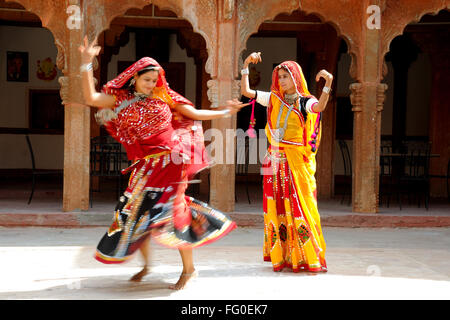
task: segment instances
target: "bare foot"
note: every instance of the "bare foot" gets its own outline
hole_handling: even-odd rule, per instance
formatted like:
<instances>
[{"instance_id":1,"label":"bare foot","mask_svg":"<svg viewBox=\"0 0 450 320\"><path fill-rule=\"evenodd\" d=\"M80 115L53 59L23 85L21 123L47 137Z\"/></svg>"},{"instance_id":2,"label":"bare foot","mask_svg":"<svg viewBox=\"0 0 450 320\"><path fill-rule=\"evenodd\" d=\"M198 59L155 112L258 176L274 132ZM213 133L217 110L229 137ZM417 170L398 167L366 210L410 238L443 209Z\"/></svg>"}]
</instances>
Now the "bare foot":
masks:
<instances>
[{"instance_id":1,"label":"bare foot","mask_svg":"<svg viewBox=\"0 0 450 320\"><path fill-rule=\"evenodd\" d=\"M148 268L146 267L144 267L141 271L134 275L129 281L136 282L140 282L144 276L148 274Z\"/></svg>"},{"instance_id":2,"label":"bare foot","mask_svg":"<svg viewBox=\"0 0 450 320\"><path fill-rule=\"evenodd\" d=\"M184 289L189 281L197 277L198 275L198 273L195 269L194 272L190 273L182 273L177 283L169 286L169 289L176 290L180 290Z\"/></svg>"}]
</instances>

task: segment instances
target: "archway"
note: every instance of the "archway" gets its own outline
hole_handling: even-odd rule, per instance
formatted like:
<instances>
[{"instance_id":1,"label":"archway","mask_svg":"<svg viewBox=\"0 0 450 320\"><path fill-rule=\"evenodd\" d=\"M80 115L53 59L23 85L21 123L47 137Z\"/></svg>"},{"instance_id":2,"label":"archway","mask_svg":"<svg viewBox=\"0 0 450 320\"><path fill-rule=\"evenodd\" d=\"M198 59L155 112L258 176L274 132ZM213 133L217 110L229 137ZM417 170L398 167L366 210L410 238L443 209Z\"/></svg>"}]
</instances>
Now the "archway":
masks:
<instances>
[{"instance_id":1,"label":"archway","mask_svg":"<svg viewBox=\"0 0 450 320\"><path fill-rule=\"evenodd\" d=\"M327 108L323 116L322 142L318 154L317 175L318 197L325 199L332 198L335 194L335 179L340 186L338 193L345 189L347 193L351 194L351 171L346 178L341 157L336 139L346 139L351 141L353 135L345 132L347 128L343 126L337 126L336 119L336 110L341 110L349 116L349 123L353 124L353 116L349 99L350 92L348 88L352 81L349 71L353 62L352 54L349 53L347 41L344 37L339 35L335 25L325 22L315 14L307 14L300 8L289 13L281 13L271 20L267 20L260 25L258 31L250 36L246 43L246 48L241 55L241 60L245 59L250 52L261 51L263 55L263 63L256 65L256 70L260 73L261 81L255 88L259 90L269 91L273 67L282 61L295 60L302 66L311 93L320 98L322 83L316 84L315 77L320 69L325 69L334 74L335 78L332 91ZM247 116L247 127L249 115L243 113L239 115L238 124L244 129ZM265 124L264 111L257 121L264 122L256 128L263 128ZM251 171L256 174L259 172L257 166Z\"/></svg>"},{"instance_id":2,"label":"archway","mask_svg":"<svg viewBox=\"0 0 450 320\"><path fill-rule=\"evenodd\" d=\"M394 149L401 147L405 149L409 145L415 146L421 141L430 143L433 156L430 160L430 167L431 182L430 196L436 198L447 197L446 182L443 177L447 175L447 171L450 153L449 137L446 123L449 123L450 117L447 106L441 102L449 99L447 87L450 83L448 72L450 68L448 57L450 52L448 24L450 23L450 11L442 10L436 13L423 15L419 21L410 23L403 29L403 33L390 41L389 46L390 51L386 55L387 75L385 80L389 87L382 119L382 142L392 145Z\"/></svg>"},{"instance_id":3,"label":"archway","mask_svg":"<svg viewBox=\"0 0 450 320\"><path fill-rule=\"evenodd\" d=\"M171 10L161 10L155 5L150 4L140 9L135 8L129 9L123 14L115 17L111 22L108 29L100 33L98 37L99 43L103 48L98 59L99 67L95 71L95 75L98 80L98 89L108 81L112 79L127 67L144 56L150 56L156 59L165 69L167 79L171 88L183 95L194 103L197 108L209 108L210 104L207 95L207 82L211 77L205 72L205 67L208 56L205 39L198 33L194 32L192 25L186 19L180 18ZM201 176L201 185L191 185L188 192L204 200L208 197L209 187L207 176ZM107 134L97 124L93 116L95 110L91 111L91 137ZM210 120L203 123L204 131L210 127Z\"/></svg>"}]
</instances>

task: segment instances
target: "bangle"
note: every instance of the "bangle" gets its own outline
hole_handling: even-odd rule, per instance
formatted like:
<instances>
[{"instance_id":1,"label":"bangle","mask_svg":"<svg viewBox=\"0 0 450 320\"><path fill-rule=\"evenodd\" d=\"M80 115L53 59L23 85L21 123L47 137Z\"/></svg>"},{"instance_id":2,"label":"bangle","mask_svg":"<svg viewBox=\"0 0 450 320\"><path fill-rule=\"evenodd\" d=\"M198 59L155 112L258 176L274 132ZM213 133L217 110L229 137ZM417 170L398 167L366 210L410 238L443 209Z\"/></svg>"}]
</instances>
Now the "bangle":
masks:
<instances>
[{"instance_id":1,"label":"bangle","mask_svg":"<svg viewBox=\"0 0 450 320\"><path fill-rule=\"evenodd\" d=\"M224 111L223 109L224 117L225 118L229 118L231 116L230 113L230 109L225 109Z\"/></svg>"},{"instance_id":2,"label":"bangle","mask_svg":"<svg viewBox=\"0 0 450 320\"><path fill-rule=\"evenodd\" d=\"M93 64L91 63L86 63L88 64L84 64L80 66L80 72L87 72L93 70Z\"/></svg>"},{"instance_id":3,"label":"bangle","mask_svg":"<svg viewBox=\"0 0 450 320\"><path fill-rule=\"evenodd\" d=\"M327 94L329 94L331 92L331 88L329 87L324 86L322 91Z\"/></svg>"},{"instance_id":4,"label":"bangle","mask_svg":"<svg viewBox=\"0 0 450 320\"><path fill-rule=\"evenodd\" d=\"M241 70L241 75L249 75L249 71L248 67L245 68Z\"/></svg>"}]
</instances>

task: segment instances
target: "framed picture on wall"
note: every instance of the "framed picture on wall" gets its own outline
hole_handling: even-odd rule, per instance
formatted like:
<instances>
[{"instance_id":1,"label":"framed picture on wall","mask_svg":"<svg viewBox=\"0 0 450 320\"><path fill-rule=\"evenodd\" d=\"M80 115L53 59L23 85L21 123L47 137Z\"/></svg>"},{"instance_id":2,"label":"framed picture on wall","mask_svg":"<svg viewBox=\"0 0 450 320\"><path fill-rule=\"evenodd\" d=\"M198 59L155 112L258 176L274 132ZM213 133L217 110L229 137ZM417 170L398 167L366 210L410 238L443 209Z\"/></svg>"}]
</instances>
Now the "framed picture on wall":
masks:
<instances>
[{"instance_id":1,"label":"framed picture on wall","mask_svg":"<svg viewBox=\"0 0 450 320\"><path fill-rule=\"evenodd\" d=\"M28 52L19 52L7 51L7 66L6 70L7 74L6 77L7 81L18 82L28 82L29 77L28 72L28 68L29 64L28 59Z\"/></svg>"},{"instance_id":2,"label":"framed picture on wall","mask_svg":"<svg viewBox=\"0 0 450 320\"><path fill-rule=\"evenodd\" d=\"M64 134L64 107L60 95L60 91L57 89L29 89L29 128L31 133L54 134Z\"/></svg>"}]
</instances>

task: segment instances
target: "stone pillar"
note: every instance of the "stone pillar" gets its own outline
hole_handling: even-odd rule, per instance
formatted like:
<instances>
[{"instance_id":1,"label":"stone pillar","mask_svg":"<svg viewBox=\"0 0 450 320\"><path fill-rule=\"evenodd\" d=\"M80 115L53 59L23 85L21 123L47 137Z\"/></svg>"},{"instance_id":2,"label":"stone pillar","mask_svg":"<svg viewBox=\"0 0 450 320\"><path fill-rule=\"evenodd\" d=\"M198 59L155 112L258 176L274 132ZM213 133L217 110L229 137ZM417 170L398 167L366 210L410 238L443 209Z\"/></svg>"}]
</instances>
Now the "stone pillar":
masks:
<instances>
[{"instance_id":1,"label":"stone pillar","mask_svg":"<svg viewBox=\"0 0 450 320\"><path fill-rule=\"evenodd\" d=\"M353 106L354 116L353 160L352 187L353 211L364 213L374 213L378 211L379 173L380 140L381 134L381 112L383 108L387 86L386 84L369 83L354 83L350 86L351 92L351 102Z\"/></svg>"},{"instance_id":2,"label":"stone pillar","mask_svg":"<svg viewBox=\"0 0 450 320\"><path fill-rule=\"evenodd\" d=\"M89 171L90 121L90 111L88 106L75 103L65 103L65 121L64 146L64 175L63 198L63 211L67 211L88 210L89 202Z\"/></svg>"},{"instance_id":3,"label":"stone pillar","mask_svg":"<svg viewBox=\"0 0 450 320\"><path fill-rule=\"evenodd\" d=\"M63 70L64 76L60 78L62 100L65 107L64 155L64 174L63 197L63 211L88 210L89 204L89 159L90 137L90 108L82 104L84 100L82 96L81 81L79 70L81 63L78 47L82 42L83 34L81 28L69 28L66 32L66 44L64 49L66 61L66 68ZM81 5L76 1L71 1L72 5Z\"/></svg>"},{"instance_id":4,"label":"stone pillar","mask_svg":"<svg viewBox=\"0 0 450 320\"><path fill-rule=\"evenodd\" d=\"M229 118L224 118L212 120L211 127L215 130L220 130L221 134L223 148L222 153L223 157L217 157L216 161L221 161L211 168L210 175L210 201L213 207L226 212L230 212L234 211L235 199L235 166L234 162L235 156L235 142L234 135L236 127L236 115ZM239 97L239 90L235 90L237 81L233 80L231 81L221 80L210 80L208 83L211 93L211 87L216 88L212 90L217 90L218 94L213 100L213 107L217 106L216 101L220 104L224 104L226 100Z\"/></svg>"},{"instance_id":5,"label":"stone pillar","mask_svg":"<svg viewBox=\"0 0 450 320\"><path fill-rule=\"evenodd\" d=\"M357 82L350 85L351 95L351 102L353 106L354 116L352 171L352 212L367 213L378 213L379 175L379 163L381 132L381 116L387 85L380 83L383 75L384 60L381 26L374 26L367 23L361 31L359 49L356 55L356 69L354 73ZM368 17L367 8L374 3L366 0L362 5L362 17ZM383 11L384 1L375 1L376 5L381 5Z\"/></svg>"},{"instance_id":6,"label":"stone pillar","mask_svg":"<svg viewBox=\"0 0 450 320\"><path fill-rule=\"evenodd\" d=\"M236 61L235 42L236 15L234 13L234 1L224 1L219 11L220 12L217 27L218 29L217 48L215 52L217 59L217 78L208 81L208 94L209 98L212 103L212 108L225 104L227 100L240 97L239 85L239 81L235 80ZM227 133L234 132L236 125L236 116L212 120L211 127L222 131L223 143L223 163L218 163L211 169L210 182L210 201L212 206L225 212L230 212L234 211L235 197L235 168L234 161L227 163L227 159L234 159L235 150L234 143L234 139L227 138ZM230 129L234 131L226 130Z\"/></svg>"}]
</instances>

